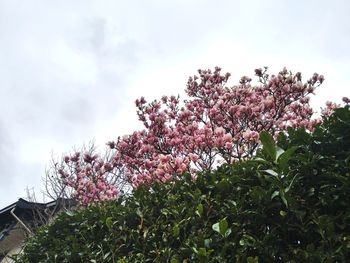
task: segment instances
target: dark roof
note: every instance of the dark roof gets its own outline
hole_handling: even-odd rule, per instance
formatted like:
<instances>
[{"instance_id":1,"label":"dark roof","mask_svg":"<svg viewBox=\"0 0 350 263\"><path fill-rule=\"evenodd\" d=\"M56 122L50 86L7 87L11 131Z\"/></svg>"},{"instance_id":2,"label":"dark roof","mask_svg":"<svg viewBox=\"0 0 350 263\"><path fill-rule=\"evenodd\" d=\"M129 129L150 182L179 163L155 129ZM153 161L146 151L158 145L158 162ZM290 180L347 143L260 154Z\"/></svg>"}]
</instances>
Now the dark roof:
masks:
<instances>
[{"instance_id":1,"label":"dark roof","mask_svg":"<svg viewBox=\"0 0 350 263\"><path fill-rule=\"evenodd\" d=\"M71 208L77 205L77 202L71 199L60 198L56 200L46 203L42 203L30 202L20 198L18 201L0 210L0 262L3 257L3 253L6 252L6 247L13 238L19 233L17 230L24 231L22 227L17 224L19 224L17 220L11 213L12 210L17 218L18 217L23 224L27 227L34 229L39 226L47 223L46 219L50 219L51 216L56 214L60 210L64 207ZM21 236L24 232L21 232Z\"/></svg>"},{"instance_id":2,"label":"dark roof","mask_svg":"<svg viewBox=\"0 0 350 263\"><path fill-rule=\"evenodd\" d=\"M44 208L46 204L42 203L36 203L27 201L21 198L18 198L20 199L16 202L0 210L0 218L2 214L5 213L15 207L17 208L26 209L31 209L35 208L42 207Z\"/></svg>"},{"instance_id":3,"label":"dark roof","mask_svg":"<svg viewBox=\"0 0 350 263\"><path fill-rule=\"evenodd\" d=\"M15 214L22 219L29 220L33 219L34 211L47 209L48 208L52 208L56 206L56 205L61 206L65 205L72 206L76 205L75 201L71 199L66 199L60 198L56 200L46 203L40 203L30 202L20 198L18 201L0 210L0 233L5 226L12 223L15 219L11 214L11 210L15 208Z\"/></svg>"}]
</instances>

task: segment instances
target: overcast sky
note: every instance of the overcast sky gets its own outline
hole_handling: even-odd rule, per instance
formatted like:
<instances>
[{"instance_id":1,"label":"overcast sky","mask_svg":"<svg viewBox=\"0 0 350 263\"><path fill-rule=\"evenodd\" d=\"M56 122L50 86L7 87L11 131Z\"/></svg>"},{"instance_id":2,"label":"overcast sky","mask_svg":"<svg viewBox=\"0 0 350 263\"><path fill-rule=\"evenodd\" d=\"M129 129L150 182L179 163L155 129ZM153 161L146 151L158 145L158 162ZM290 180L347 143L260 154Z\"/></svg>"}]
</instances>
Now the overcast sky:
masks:
<instances>
[{"instance_id":1,"label":"overcast sky","mask_svg":"<svg viewBox=\"0 0 350 263\"><path fill-rule=\"evenodd\" d=\"M340 102L342 96L350 96L350 5L348 0L316 1L293 1L176 0L101 1L75 0L46 1L22 0L0 0L0 208L15 202L20 197L25 197L25 187L34 187L38 193L42 187L41 179L50 160L52 151L58 156L93 139L103 149L105 142L140 128L135 112L134 100L143 95L150 100L166 95L183 93L188 76L195 74L197 69L219 66L232 73L231 83L235 84L243 74L253 76L255 67L269 66L273 73L285 67L294 71L301 71L305 77L317 72L325 75L326 81L313 98L312 103L317 110L327 99Z\"/></svg>"}]
</instances>

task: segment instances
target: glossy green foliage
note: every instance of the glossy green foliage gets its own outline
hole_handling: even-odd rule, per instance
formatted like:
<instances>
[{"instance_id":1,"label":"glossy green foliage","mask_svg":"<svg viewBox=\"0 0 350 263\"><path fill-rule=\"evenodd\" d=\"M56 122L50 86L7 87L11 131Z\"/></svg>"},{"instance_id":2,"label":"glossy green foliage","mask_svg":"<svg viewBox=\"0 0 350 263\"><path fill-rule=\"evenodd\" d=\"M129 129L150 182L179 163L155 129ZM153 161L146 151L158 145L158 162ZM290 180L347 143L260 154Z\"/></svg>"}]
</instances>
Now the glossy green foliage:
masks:
<instances>
[{"instance_id":1,"label":"glossy green foliage","mask_svg":"<svg viewBox=\"0 0 350 263\"><path fill-rule=\"evenodd\" d=\"M288 135L279 135L278 147L267 133L261 134L263 148L259 150L256 158L231 165L220 166L216 171L199 174L195 181L186 173L180 181L164 184L155 184L150 187L140 187L131 196L121 198L117 201L91 206L73 213L61 214L54 223L39 230L34 237L29 240L22 255L16 262L141 262L286 262L347 262L350 257L350 113L349 108L341 108L311 134L301 130L289 130Z\"/></svg>"}]
</instances>

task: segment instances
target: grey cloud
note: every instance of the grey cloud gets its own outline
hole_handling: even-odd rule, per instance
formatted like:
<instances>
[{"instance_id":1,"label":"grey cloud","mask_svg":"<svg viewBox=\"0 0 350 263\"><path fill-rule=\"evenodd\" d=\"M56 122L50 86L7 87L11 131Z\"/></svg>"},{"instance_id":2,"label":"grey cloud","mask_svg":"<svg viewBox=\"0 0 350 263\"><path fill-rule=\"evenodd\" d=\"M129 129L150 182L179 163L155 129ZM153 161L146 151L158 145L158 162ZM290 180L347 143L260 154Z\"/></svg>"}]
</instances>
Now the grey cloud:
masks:
<instances>
[{"instance_id":1,"label":"grey cloud","mask_svg":"<svg viewBox=\"0 0 350 263\"><path fill-rule=\"evenodd\" d=\"M18 166L19 162L16 155L14 154L16 149L11 137L8 131L0 120L0 207L1 207L12 202L14 197L14 193L18 192L16 181L16 175L20 170Z\"/></svg>"},{"instance_id":2,"label":"grey cloud","mask_svg":"<svg viewBox=\"0 0 350 263\"><path fill-rule=\"evenodd\" d=\"M11 181L11 175L14 169L15 168L14 163L15 156L11 156L11 152L13 149L13 144L9 135L6 130L5 130L3 125L1 125L0 128L0 157L1 155L0 162L0 171L1 185L5 185L4 186L8 185Z\"/></svg>"},{"instance_id":3,"label":"grey cloud","mask_svg":"<svg viewBox=\"0 0 350 263\"><path fill-rule=\"evenodd\" d=\"M91 1L81 0L43 1L37 0L25 1L0 1L0 124L7 129L0 129L1 177L0 193L5 192L4 182L12 182L13 199L20 195L27 184L41 177L50 152L57 145L68 151L69 147L93 138L97 130L103 130L104 123L112 119L124 107L128 97L128 89L137 90L137 94L146 95L153 89L152 84L131 87L130 83L146 72L158 72L168 65L179 64L194 67L207 67L207 65L195 65L193 54L203 54L212 42L223 40L235 41L249 50L274 55L289 54L302 61L308 52L331 59L335 63L349 58L349 17L346 12L350 8L347 0L321 1L258 1L240 2L228 0L218 1L188 0L164 1L157 0L143 1ZM29 152L34 157L27 162L25 154ZM5 178L3 174L11 174L13 179ZM47 151L47 160L40 159ZM155 73L154 82L160 81ZM218 61L209 61L215 65ZM173 76L181 79L185 76ZM167 83L162 84L166 90ZM12 170L14 163L17 168ZM17 162L17 158L24 159ZM247 56L246 60L253 59Z\"/></svg>"},{"instance_id":4,"label":"grey cloud","mask_svg":"<svg viewBox=\"0 0 350 263\"><path fill-rule=\"evenodd\" d=\"M103 19L96 18L93 14L90 19L75 17L71 19L53 11L51 6L41 4L41 10L34 9L24 3L18 8L9 4L4 8L0 8L0 16L4 23L0 23L0 36L3 41L0 42L0 94L0 120L3 126L7 127L12 137L16 139L12 148L7 147L5 152L4 139L1 145L1 196L5 194L11 185L13 202L22 193L25 186L33 182L39 182L43 175L45 162L49 160L49 152L53 149L50 145L35 147L34 141L43 144L51 141L52 145L63 144L72 146L83 138L87 140L92 139L94 128L101 119L105 118L112 109L117 111L118 105L113 97L117 91L120 100L123 96L122 80L136 61L135 57L131 51L123 52L136 47L132 45L126 45L127 39L120 43L110 41L112 31L105 30L106 25ZM31 163L25 160L16 160L16 158L27 158L22 155L31 152L32 156L42 156L42 151L47 151L48 155L46 160L38 160ZM17 170L10 169L14 161L19 166ZM24 149L25 145L30 145L34 149ZM5 199L1 199L0 206L5 205ZM119 62L113 64L112 59ZM87 23L88 19L95 22ZM83 36L88 36L85 41ZM1 139L7 136L3 135Z\"/></svg>"}]
</instances>

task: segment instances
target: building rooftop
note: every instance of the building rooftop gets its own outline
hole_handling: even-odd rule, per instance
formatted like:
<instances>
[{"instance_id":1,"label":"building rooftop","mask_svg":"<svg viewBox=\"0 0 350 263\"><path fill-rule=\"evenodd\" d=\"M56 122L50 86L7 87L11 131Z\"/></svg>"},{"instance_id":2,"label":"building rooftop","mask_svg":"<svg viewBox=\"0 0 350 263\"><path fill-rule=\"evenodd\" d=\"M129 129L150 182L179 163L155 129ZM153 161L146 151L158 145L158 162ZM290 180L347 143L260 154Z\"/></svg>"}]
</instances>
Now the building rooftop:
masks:
<instances>
[{"instance_id":1,"label":"building rooftop","mask_svg":"<svg viewBox=\"0 0 350 263\"><path fill-rule=\"evenodd\" d=\"M30 234L32 230L41 225L45 224L59 211L63 208L75 207L77 203L73 200L60 198L56 200L46 203L41 203L31 202L21 198L16 202L9 205L4 208L0 209L0 263L8 252L21 245L26 235Z\"/></svg>"}]
</instances>

